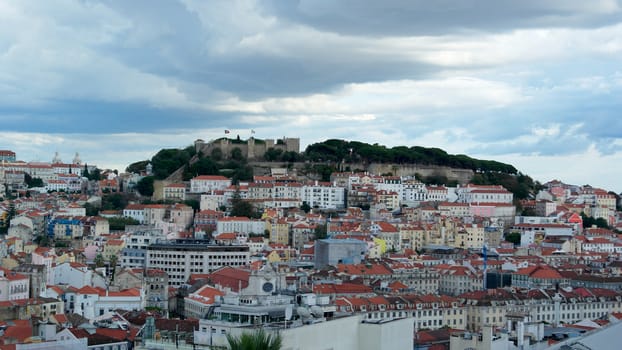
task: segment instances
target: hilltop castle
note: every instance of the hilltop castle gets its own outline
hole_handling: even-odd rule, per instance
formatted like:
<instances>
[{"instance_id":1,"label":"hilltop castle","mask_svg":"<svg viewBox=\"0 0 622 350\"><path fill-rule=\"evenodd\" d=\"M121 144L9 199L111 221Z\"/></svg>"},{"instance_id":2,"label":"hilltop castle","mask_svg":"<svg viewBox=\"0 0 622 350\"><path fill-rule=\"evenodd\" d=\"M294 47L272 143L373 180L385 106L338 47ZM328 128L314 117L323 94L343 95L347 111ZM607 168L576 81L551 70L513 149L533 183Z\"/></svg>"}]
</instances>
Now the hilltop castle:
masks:
<instances>
[{"instance_id":1,"label":"hilltop castle","mask_svg":"<svg viewBox=\"0 0 622 350\"><path fill-rule=\"evenodd\" d=\"M211 155L213 150L219 148L222 152L223 157L229 158L232 152L235 148L239 148L245 158L251 160L261 159L269 148L279 149L285 152L300 152L300 138L289 138L285 137L281 139L267 139L262 140L251 137L245 140L222 138L211 141L208 143L201 139L197 139L194 143L195 149L197 153L201 152L205 155Z\"/></svg>"}]
</instances>

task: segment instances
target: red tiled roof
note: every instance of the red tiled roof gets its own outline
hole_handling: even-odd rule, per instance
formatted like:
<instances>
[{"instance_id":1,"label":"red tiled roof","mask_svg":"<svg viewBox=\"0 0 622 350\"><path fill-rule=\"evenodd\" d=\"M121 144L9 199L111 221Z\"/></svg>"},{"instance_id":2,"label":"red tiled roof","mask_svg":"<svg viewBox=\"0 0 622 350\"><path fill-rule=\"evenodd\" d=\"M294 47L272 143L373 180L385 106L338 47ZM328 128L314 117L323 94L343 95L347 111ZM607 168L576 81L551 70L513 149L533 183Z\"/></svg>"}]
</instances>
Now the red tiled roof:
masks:
<instances>
[{"instance_id":1,"label":"red tiled roof","mask_svg":"<svg viewBox=\"0 0 622 350\"><path fill-rule=\"evenodd\" d=\"M340 272L352 275L389 275L392 273L391 270L384 266L376 263L377 264L338 264L336 269Z\"/></svg>"},{"instance_id":2,"label":"red tiled roof","mask_svg":"<svg viewBox=\"0 0 622 350\"><path fill-rule=\"evenodd\" d=\"M223 297L224 293L221 291L212 287L205 285L195 292L189 295L189 298L198 302L205 304L214 304L218 296Z\"/></svg>"},{"instance_id":3,"label":"red tiled roof","mask_svg":"<svg viewBox=\"0 0 622 350\"><path fill-rule=\"evenodd\" d=\"M340 284L317 284L313 286L313 292L319 294L361 294L372 293L373 291L371 287L362 284L346 283L342 283Z\"/></svg>"},{"instance_id":4,"label":"red tiled roof","mask_svg":"<svg viewBox=\"0 0 622 350\"><path fill-rule=\"evenodd\" d=\"M244 289L244 288L248 287L248 283L250 274L250 271L245 270L231 267L223 267L209 274L209 280L215 285L219 285L223 287L228 288L235 292L239 292L240 288Z\"/></svg>"},{"instance_id":5,"label":"red tiled roof","mask_svg":"<svg viewBox=\"0 0 622 350\"><path fill-rule=\"evenodd\" d=\"M219 175L199 175L190 180L192 180L196 181L197 180L206 180L217 181L215 180L222 181L230 181L229 179L223 176Z\"/></svg>"}]
</instances>

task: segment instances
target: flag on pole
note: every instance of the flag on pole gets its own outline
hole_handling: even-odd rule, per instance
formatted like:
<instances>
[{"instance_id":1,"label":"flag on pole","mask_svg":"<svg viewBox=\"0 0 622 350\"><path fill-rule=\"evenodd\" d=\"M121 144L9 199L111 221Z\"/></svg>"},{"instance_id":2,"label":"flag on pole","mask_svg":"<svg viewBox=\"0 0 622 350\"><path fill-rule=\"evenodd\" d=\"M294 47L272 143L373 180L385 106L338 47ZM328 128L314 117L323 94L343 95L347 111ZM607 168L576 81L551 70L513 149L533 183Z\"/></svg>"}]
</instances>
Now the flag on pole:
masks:
<instances>
[{"instance_id":1,"label":"flag on pole","mask_svg":"<svg viewBox=\"0 0 622 350\"><path fill-rule=\"evenodd\" d=\"M224 132L225 134L229 134L231 132L229 130L225 129Z\"/></svg>"},{"instance_id":2,"label":"flag on pole","mask_svg":"<svg viewBox=\"0 0 622 350\"><path fill-rule=\"evenodd\" d=\"M251 129L251 134L255 134L255 130Z\"/></svg>"}]
</instances>

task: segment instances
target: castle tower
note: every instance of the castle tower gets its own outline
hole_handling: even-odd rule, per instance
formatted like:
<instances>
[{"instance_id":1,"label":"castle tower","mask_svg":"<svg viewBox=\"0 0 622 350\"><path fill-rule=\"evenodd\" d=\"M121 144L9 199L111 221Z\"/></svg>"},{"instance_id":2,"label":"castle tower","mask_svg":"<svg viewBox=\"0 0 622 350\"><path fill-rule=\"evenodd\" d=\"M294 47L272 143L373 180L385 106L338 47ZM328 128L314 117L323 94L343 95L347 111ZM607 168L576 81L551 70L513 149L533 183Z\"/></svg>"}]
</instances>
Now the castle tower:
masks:
<instances>
[{"instance_id":1,"label":"castle tower","mask_svg":"<svg viewBox=\"0 0 622 350\"><path fill-rule=\"evenodd\" d=\"M250 137L247 141L247 159L254 159L255 157L255 139L252 137Z\"/></svg>"},{"instance_id":2,"label":"castle tower","mask_svg":"<svg viewBox=\"0 0 622 350\"><path fill-rule=\"evenodd\" d=\"M195 152L198 153L202 150L205 144L205 141L202 139L196 139L194 143L195 148Z\"/></svg>"}]
</instances>

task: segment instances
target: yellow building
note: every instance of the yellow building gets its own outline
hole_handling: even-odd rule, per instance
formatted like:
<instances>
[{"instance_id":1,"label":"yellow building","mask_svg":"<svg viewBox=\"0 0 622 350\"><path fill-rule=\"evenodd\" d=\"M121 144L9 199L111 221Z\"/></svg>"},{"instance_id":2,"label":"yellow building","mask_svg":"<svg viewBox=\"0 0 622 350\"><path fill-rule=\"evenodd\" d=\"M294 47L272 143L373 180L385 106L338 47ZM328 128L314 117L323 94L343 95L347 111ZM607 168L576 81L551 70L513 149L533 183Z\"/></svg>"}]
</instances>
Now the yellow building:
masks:
<instances>
[{"instance_id":1,"label":"yellow building","mask_svg":"<svg viewBox=\"0 0 622 350\"><path fill-rule=\"evenodd\" d=\"M110 261L110 260L112 256L116 256L118 260L119 256L120 258L121 251L124 247L124 242L123 240L119 240L113 239L115 240L111 240L107 241L103 248L103 250L102 254L104 258L106 261Z\"/></svg>"},{"instance_id":2,"label":"yellow building","mask_svg":"<svg viewBox=\"0 0 622 350\"><path fill-rule=\"evenodd\" d=\"M271 243L274 243L288 245L289 243L290 224L286 220L282 219L278 219L276 220L266 221L266 228L269 232L269 239Z\"/></svg>"}]
</instances>

